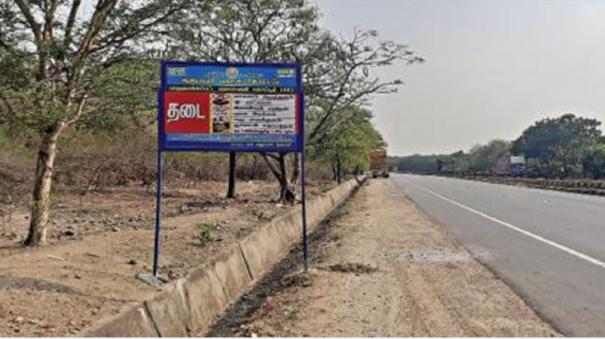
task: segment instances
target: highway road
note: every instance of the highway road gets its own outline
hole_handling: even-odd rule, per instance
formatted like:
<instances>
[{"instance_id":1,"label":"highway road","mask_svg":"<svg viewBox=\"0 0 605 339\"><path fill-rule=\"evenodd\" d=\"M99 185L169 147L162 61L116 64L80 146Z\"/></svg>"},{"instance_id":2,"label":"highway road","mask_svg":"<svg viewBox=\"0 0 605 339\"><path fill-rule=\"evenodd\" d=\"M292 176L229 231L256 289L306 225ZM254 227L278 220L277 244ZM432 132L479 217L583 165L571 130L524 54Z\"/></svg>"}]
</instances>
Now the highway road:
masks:
<instances>
[{"instance_id":1,"label":"highway road","mask_svg":"<svg viewBox=\"0 0 605 339\"><path fill-rule=\"evenodd\" d=\"M605 336L605 198L594 196L493 184L439 177L396 174L391 179L422 209L440 223L480 261L486 265L526 300L531 307L563 334L573 336Z\"/></svg>"}]
</instances>

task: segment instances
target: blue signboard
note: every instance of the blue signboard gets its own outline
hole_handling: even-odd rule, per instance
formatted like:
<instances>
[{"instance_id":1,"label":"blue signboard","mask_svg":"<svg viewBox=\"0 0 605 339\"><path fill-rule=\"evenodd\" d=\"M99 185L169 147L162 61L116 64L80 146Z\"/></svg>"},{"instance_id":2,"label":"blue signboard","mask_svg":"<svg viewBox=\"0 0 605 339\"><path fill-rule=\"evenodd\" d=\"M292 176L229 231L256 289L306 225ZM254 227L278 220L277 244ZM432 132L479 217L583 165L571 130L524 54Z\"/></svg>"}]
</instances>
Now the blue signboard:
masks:
<instances>
[{"instance_id":1,"label":"blue signboard","mask_svg":"<svg viewBox=\"0 0 605 339\"><path fill-rule=\"evenodd\" d=\"M304 123L304 108L300 66L296 64L241 64L180 62L166 61L162 63L161 78L161 86L158 95L159 146L161 151L192 151L197 150L235 152L301 152L303 147Z\"/></svg>"},{"instance_id":2,"label":"blue signboard","mask_svg":"<svg viewBox=\"0 0 605 339\"><path fill-rule=\"evenodd\" d=\"M161 85L158 91L158 146L156 192L156 219L153 260L153 276L142 275L141 279L154 284L166 282L158 275L159 259L163 176L162 153L167 151L271 152L301 152L301 182L304 266L306 271L308 266L306 218L304 133L304 102L300 64L236 64L165 61L161 64Z\"/></svg>"}]
</instances>

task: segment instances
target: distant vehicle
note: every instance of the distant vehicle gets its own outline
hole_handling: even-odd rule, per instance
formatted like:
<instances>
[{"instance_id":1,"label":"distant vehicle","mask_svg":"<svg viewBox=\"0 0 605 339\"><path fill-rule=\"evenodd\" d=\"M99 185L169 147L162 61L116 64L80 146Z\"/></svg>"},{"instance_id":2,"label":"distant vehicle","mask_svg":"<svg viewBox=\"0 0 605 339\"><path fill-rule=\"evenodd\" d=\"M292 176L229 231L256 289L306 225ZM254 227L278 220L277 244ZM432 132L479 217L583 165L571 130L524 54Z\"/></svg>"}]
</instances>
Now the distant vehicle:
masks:
<instances>
[{"instance_id":1,"label":"distant vehicle","mask_svg":"<svg viewBox=\"0 0 605 339\"><path fill-rule=\"evenodd\" d=\"M455 160L447 158L443 158L445 159L437 159L436 164L438 174L439 173L454 173L456 168L456 164Z\"/></svg>"},{"instance_id":2,"label":"distant vehicle","mask_svg":"<svg viewBox=\"0 0 605 339\"><path fill-rule=\"evenodd\" d=\"M510 156L502 156L498 158L497 157L495 173L499 176L509 176L510 174Z\"/></svg>"},{"instance_id":3,"label":"distant vehicle","mask_svg":"<svg viewBox=\"0 0 605 339\"><path fill-rule=\"evenodd\" d=\"M522 177L525 173L525 156L521 155L522 156L511 156L510 159L510 176L513 177Z\"/></svg>"},{"instance_id":4,"label":"distant vehicle","mask_svg":"<svg viewBox=\"0 0 605 339\"><path fill-rule=\"evenodd\" d=\"M525 175L526 169L525 162L525 158L522 154L521 156L504 156L497 159L496 166L496 174L500 176L521 177Z\"/></svg>"},{"instance_id":5,"label":"distant vehicle","mask_svg":"<svg viewBox=\"0 0 605 339\"><path fill-rule=\"evenodd\" d=\"M376 149L371 151L369 155L370 159L370 170L372 174L373 178L382 177L389 178L389 171L388 164L387 153L385 149L379 148L381 149Z\"/></svg>"}]
</instances>

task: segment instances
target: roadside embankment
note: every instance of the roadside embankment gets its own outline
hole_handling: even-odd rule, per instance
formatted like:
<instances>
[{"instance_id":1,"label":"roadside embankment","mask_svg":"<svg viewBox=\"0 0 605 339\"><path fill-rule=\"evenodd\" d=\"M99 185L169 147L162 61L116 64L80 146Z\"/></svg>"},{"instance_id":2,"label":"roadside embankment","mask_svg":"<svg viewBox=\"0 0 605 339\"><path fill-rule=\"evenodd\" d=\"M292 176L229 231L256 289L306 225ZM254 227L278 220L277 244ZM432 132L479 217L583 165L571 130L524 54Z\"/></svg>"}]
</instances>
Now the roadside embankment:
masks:
<instances>
[{"instance_id":1,"label":"roadside embankment","mask_svg":"<svg viewBox=\"0 0 605 339\"><path fill-rule=\"evenodd\" d=\"M233 302L277 263L301 237L302 224L299 206L284 215L280 216L261 226L226 250L223 255L209 263L198 268L186 277L172 282L150 299L127 305L119 314L103 320L82 332L82 336L168 336L172 337L185 336L206 331L216 318L229 304ZM353 179L308 202L307 213L308 224L311 230L317 225L349 196L360 184L359 180Z\"/></svg>"}]
</instances>

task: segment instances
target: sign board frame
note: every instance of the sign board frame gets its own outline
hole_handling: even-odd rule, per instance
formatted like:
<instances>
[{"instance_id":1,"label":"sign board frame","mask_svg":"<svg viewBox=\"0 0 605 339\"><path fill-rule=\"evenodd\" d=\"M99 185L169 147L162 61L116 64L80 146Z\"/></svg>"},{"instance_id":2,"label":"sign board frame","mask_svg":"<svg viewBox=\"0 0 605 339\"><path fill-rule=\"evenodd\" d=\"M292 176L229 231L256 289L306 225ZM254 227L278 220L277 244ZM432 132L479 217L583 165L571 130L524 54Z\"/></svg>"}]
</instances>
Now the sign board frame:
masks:
<instances>
[{"instance_id":1,"label":"sign board frame","mask_svg":"<svg viewBox=\"0 0 605 339\"><path fill-rule=\"evenodd\" d=\"M161 66L161 84L158 94L158 113L163 109L165 97L164 93L169 92L174 93L179 91L187 93L195 92L235 94L240 93L266 95L291 95L296 98L295 105L296 114L295 121L295 138L291 146L281 146L267 144L262 146L254 141L238 144L223 144L200 141L185 142L169 141L168 134L165 130L165 119L164 114L158 114L159 138L159 148L163 151L206 151L229 152L288 152L302 152L304 140L304 98L302 84L302 76L300 64L290 63L232 63L164 61ZM236 75L241 76L248 74L260 76L270 75L261 81L279 81L276 85L247 86L241 85L221 85L221 79L226 83L238 81L258 82L260 79L231 79L227 78L215 79L208 77L194 78L198 76L219 73L233 69L237 70L242 69L249 72ZM167 76L170 68L184 69L185 75L180 76ZM279 70L294 70L293 74L287 74L291 78L277 78ZM183 78L192 82L198 81L206 85L197 85L183 84ZM246 88L255 89L255 93L240 91ZM250 139L264 137L261 135L249 135ZM245 136L232 133L225 136L241 137ZM214 80L212 84L208 84L209 80ZM279 92L285 89L289 90L286 92ZM186 73L192 73L190 78ZM212 91L217 88L222 91Z\"/></svg>"},{"instance_id":2,"label":"sign board frame","mask_svg":"<svg viewBox=\"0 0 605 339\"><path fill-rule=\"evenodd\" d=\"M305 131L304 96L301 65L297 63L233 63L211 62L193 62L165 60L161 62L161 83L157 93L158 98L157 113L158 140L157 157L156 202L156 218L153 261L153 276L148 280L158 284L164 282L158 275L159 260L163 177L163 152L206 152L301 153L301 193L302 215L302 241L305 271L308 271L308 252L305 181ZM165 103L166 93L211 93L232 94L243 93L253 96L265 96L265 102L271 103L271 98L290 95L295 97L295 120L294 137L291 133L277 139L290 140L290 143L281 141L275 142L265 136L256 134L252 137L231 133L226 138L230 142L205 141L208 137L199 133L180 139L169 140L169 134L165 127L166 108ZM170 67L178 69L172 75L168 75ZM211 119L212 112L208 108L205 117ZM199 105L194 112L199 115L201 111ZM191 118L192 112L188 111L184 115ZM210 135L212 131L210 127L206 133ZM183 86L183 79L187 79L187 83ZM230 128L234 130L232 121Z\"/></svg>"}]
</instances>

